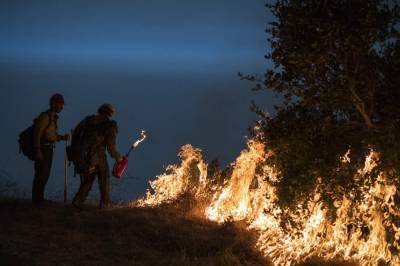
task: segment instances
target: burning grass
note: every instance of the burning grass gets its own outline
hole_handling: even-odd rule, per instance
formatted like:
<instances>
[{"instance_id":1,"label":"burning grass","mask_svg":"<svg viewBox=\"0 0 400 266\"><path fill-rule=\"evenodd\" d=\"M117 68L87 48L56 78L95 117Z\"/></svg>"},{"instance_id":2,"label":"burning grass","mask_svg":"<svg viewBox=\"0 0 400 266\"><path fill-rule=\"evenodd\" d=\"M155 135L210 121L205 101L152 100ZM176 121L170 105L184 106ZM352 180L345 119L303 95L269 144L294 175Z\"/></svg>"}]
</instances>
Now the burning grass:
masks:
<instances>
[{"instance_id":1,"label":"burning grass","mask_svg":"<svg viewBox=\"0 0 400 266\"><path fill-rule=\"evenodd\" d=\"M328 207L321 199L322 184L316 183L314 193L309 199L299 203L295 209L282 208L278 203L276 188L279 179L275 169L264 162L269 153L266 153L262 144L250 140L247 147L231 165L224 178L221 173L216 176L211 175L207 165L202 158L201 151L189 145L183 146L179 156L182 161L181 166L169 166L166 173L158 176L156 180L150 182L153 191L135 203L140 206L159 206L160 204L173 203L180 199L191 203L188 212L195 212L197 215L222 224L228 222L241 222L249 230L257 232L258 238L256 246L264 255L266 260L270 260L276 265L354 265L399 265L400 237L400 211L396 199L398 194L397 188L389 183L384 173L375 174L376 161L379 157L373 150L366 159L364 168L359 170L354 179L360 189L335 200L335 219L328 215Z\"/></svg>"}]
</instances>

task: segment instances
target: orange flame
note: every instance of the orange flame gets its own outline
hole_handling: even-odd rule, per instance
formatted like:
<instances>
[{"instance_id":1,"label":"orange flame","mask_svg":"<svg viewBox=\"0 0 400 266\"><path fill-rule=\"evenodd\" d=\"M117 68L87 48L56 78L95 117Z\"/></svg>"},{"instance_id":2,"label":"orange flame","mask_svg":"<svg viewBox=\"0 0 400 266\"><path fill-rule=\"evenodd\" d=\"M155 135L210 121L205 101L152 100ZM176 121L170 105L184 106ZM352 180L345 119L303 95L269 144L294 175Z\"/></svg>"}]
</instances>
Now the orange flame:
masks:
<instances>
[{"instance_id":1,"label":"orange flame","mask_svg":"<svg viewBox=\"0 0 400 266\"><path fill-rule=\"evenodd\" d=\"M245 220L249 228L258 231L259 235L256 246L276 265L291 265L315 256L325 259L341 258L345 260L357 261L363 265L377 265L381 263L388 265L400 265L400 229L396 221L400 221L400 212L395 203L397 188L389 183L385 175L381 172L375 182L371 175L379 155L372 150L367 157L363 168L353 177L362 187L361 200L356 200L355 192L335 201L337 219L332 222L327 216L327 208L321 200L321 186L317 183L314 193L309 202L299 203L295 211L280 208L277 203L276 186L269 182L279 182L275 168L264 163L269 153L265 153L263 144L250 140L247 149L243 150L235 162L231 164L232 172L229 178L222 184L216 184L207 174L207 164L202 160L201 150L193 148L190 144L183 146L179 154L182 161L180 166L175 165L167 167L167 172L149 183L154 193L147 192L146 196L135 203L141 206L153 206L176 199L184 193L189 193L207 204L203 209L204 216L209 219L221 223L229 220L234 221ZM296 222L296 227L283 220L283 214L288 215ZM342 158L343 163L350 163L349 150Z\"/></svg>"}]
</instances>

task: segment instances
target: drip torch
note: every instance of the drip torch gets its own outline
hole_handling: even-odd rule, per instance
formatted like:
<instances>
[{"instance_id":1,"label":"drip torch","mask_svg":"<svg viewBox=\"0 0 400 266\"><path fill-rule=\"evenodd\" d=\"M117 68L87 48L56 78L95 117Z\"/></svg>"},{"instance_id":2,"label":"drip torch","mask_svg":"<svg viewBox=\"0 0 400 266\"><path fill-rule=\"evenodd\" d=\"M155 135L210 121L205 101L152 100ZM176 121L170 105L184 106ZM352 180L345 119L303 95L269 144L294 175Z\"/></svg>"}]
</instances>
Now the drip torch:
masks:
<instances>
[{"instance_id":1,"label":"drip torch","mask_svg":"<svg viewBox=\"0 0 400 266\"><path fill-rule=\"evenodd\" d=\"M125 156L121 161L117 162L115 162L112 173L113 176L117 178L121 178L121 177L125 171L128 165L128 158L132 150L138 146L146 137L146 131L142 130L140 134L140 135L139 139L134 142L133 143L128 151L125 155Z\"/></svg>"}]
</instances>

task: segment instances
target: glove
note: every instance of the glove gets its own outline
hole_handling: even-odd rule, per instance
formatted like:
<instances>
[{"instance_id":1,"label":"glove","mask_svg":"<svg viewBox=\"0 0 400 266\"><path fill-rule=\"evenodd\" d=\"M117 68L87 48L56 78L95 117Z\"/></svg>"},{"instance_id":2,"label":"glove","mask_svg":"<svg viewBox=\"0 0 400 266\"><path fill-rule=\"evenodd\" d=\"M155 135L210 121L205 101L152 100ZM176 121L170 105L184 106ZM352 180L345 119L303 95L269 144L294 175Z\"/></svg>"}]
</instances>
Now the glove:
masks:
<instances>
[{"instance_id":1,"label":"glove","mask_svg":"<svg viewBox=\"0 0 400 266\"><path fill-rule=\"evenodd\" d=\"M70 139L70 135L69 134L65 134L63 137L64 139L62 140L69 141Z\"/></svg>"},{"instance_id":2,"label":"glove","mask_svg":"<svg viewBox=\"0 0 400 266\"><path fill-rule=\"evenodd\" d=\"M119 162L123 161L126 157L127 156L120 156L117 158L117 162Z\"/></svg>"},{"instance_id":3,"label":"glove","mask_svg":"<svg viewBox=\"0 0 400 266\"><path fill-rule=\"evenodd\" d=\"M66 135L60 135L59 137L59 141L63 140L64 141L69 141L70 139L70 135L68 134L64 134Z\"/></svg>"}]
</instances>

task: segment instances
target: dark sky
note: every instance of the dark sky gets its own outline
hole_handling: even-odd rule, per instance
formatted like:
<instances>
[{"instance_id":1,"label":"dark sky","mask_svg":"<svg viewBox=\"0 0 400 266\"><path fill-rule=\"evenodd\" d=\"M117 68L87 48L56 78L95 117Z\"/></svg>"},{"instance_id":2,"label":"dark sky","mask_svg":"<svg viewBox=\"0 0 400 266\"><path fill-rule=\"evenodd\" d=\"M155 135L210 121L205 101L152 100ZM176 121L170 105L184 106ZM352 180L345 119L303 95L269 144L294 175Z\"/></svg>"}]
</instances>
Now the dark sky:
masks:
<instances>
[{"instance_id":1,"label":"dark sky","mask_svg":"<svg viewBox=\"0 0 400 266\"><path fill-rule=\"evenodd\" d=\"M29 197L33 172L33 164L18 153L17 136L20 131L31 123L32 119L48 107L48 97L57 91L65 95L66 103L59 121L59 132L64 133L75 126L84 116L94 113L100 104L108 102L114 105L117 111L114 118L119 124L118 148L125 153L142 128L150 133L148 140L132 153L127 175L123 180L113 180L114 198L132 199L143 193L149 180L162 173L164 166L177 162L176 155L181 146L188 143L202 149L208 161L218 156L223 165L230 163L244 146L247 129L257 117L248 109L252 99L270 111L274 98L267 93L256 93L251 91L252 83L238 80L237 72L262 74L267 67L267 62L263 57L267 51L265 28L270 19L262 0L207 0L199 1L177 0L114 1L70 1L52 0L22 1L0 1L0 80L1 92L0 117L3 125L0 141L1 148L0 163L1 174L17 182L19 190ZM62 198L63 162L63 144L57 144L54 165L46 193L57 199ZM79 183L77 178L71 178L70 196L74 194Z\"/></svg>"}]
</instances>

